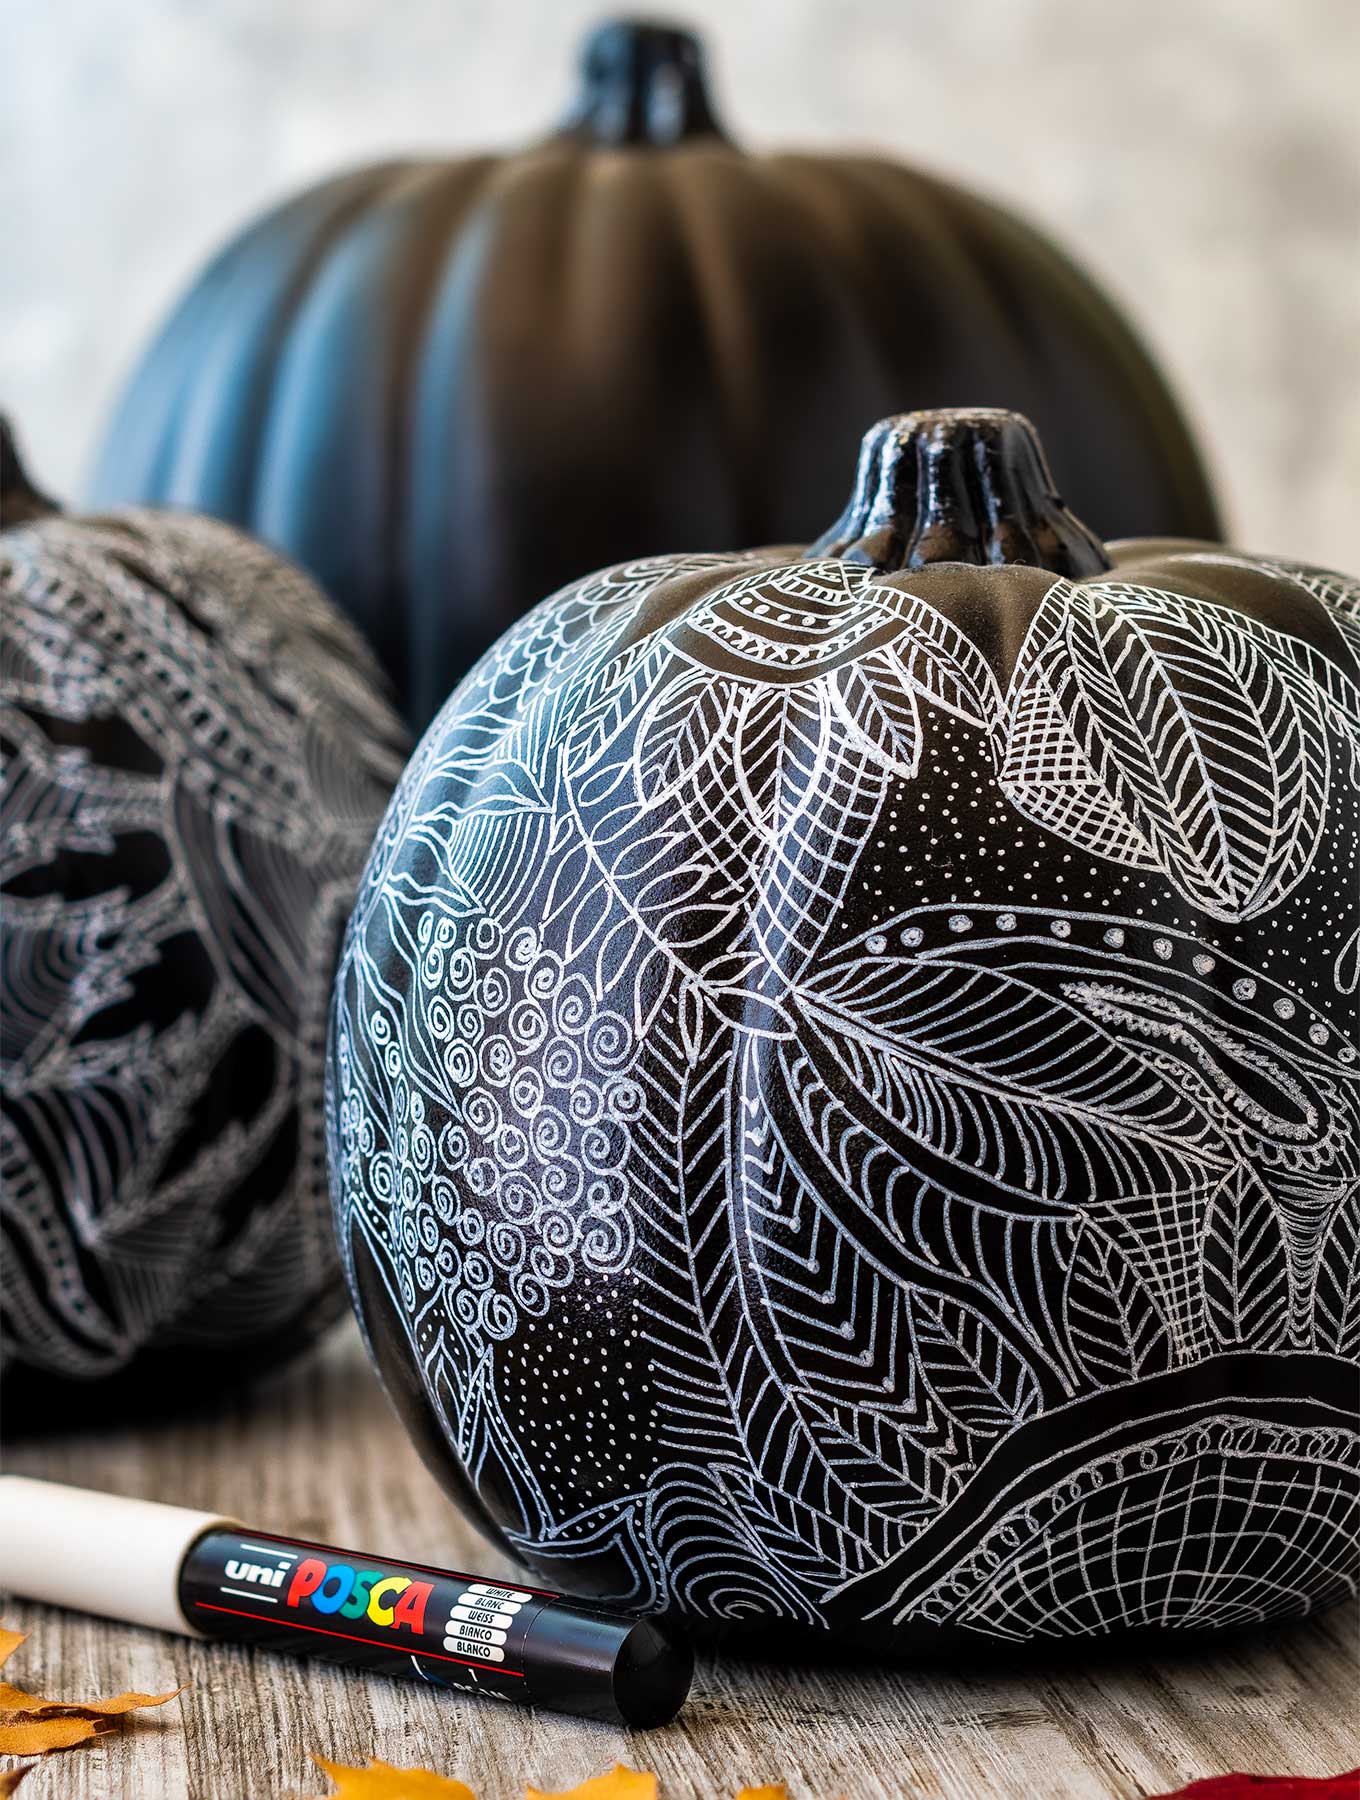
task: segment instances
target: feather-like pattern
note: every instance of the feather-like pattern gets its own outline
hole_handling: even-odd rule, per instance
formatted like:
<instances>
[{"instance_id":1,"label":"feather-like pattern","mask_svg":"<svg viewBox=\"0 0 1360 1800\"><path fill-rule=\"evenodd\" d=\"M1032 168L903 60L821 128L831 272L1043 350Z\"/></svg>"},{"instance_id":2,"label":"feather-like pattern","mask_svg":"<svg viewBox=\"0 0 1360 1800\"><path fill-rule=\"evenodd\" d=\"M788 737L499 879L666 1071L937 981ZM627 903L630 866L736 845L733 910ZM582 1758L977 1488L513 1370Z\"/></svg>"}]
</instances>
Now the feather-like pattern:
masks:
<instances>
[{"instance_id":1,"label":"feather-like pattern","mask_svg":"<svg viewBox=\"0 0 1360 1800\"><path fill-rule=\"evenodd\" d=\"M1257 633L1240 628L1222 609L1111 583L1054 587L1034 623L1013 683L1002 777L1020 811L1098 854L1160 868L1206 913L1229 920L1251 917L1276 905L1305 874L1317 850L1332 777L1332 745L1327 706L1318 689Z\"/></svg>"},{"instance_id":2,"label":"feather-like pattern","mask_svg":"<svg viewBox=\"0 0 1360 1800\"><path fill-rule=\"evenodd\" d=\"M1284 1339L1288 1318L1288 1268L1283 1231L1268 1189L1253 1170L1244 1166L1232 1170L1217 1187L1207 1211L1202 1255L1206 1306L1214 1333L1223 1345L1246 1344L1272 1349Z\"/></svg>"},{"instance_id":3,"label":"feather-like pattern","mask_svg":"<svg viewBox=\"0 0 1360 1800\"><path fill-rule=\"evenodd\" d=\"M1129 1382L1167 1368L1171 1362L1168 1333L1148 1287L1139 1279L1131 1263L1105 1232L1092 1222L1079 1227L1077 1246L1070 1265L1063 1297L1064 1320L1074 1354L1091 1380L1104 1387Z\"/></svg>"},{"instance_id":4,"label":"feather-like pattern","mask_svg":"<svg viewBox=\"0 0 1360 1800\"><path fill-rule=\"evenodd\" d=\"M1352 1362L1360 1358L1360 1184L1353 1186L1336 1211L1319 1252L1314 1338L1318 1346Z\"/></svg>"}]
</instances>

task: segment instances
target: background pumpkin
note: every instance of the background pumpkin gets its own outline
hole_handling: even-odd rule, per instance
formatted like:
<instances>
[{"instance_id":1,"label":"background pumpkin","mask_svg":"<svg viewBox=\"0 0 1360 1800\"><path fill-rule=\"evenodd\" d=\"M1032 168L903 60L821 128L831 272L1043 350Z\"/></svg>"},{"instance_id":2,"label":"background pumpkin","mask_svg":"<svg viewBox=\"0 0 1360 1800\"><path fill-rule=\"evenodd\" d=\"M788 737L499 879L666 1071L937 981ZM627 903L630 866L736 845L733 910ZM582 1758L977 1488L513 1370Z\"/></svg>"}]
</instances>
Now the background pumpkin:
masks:
<instances>
[{"instance_id":1,"label":"background pumpkin","mask_svg":"<svg viewBox=\"0 0 1360 1800\"><path fill-rule=\"evenodd\" d=\"M308 567L368 635L416 727L422 727L469 664L542 592L616 559L674 548L807 540L836 494L866 417L963 396L1027 411L1044 431L1063 492L1098 529L1217 537L1218 520L1198 457L1171 396L1128 326L1085 276L1025 222L932 176L871 157L745 156L716 126L694 38L675 29L625 23L602 27L585 49L582 93L565 128L516 156L391 162L338 177L263 217L225 248L190 289L137 370L108 435L95 480L95 499L188 505L248 527Z\"/></svg>"},{"instance_id":2,"label":"background pumpkin","mask_svg":"<svg viewBox=\"0 0 1360 1800\"><path fill-rule=\"evenodd\" d=\"M745 1630L826 1633L895 1649L1128 1632L1201 1632L1305 1613L1353 1593L1360 1568L1360 1439L1353 1394L1360 1335L1360 878L1360 583L1207 545L1100 541L1063 507L1029 426L1001 412L893 419L869 435L849 510L810 550L645 559L592 576L542 605L468 677L407 768L365 875L337 981L328 1098L331 1175L349 1280L380 1371L432 1468L472 1514L550 1583Z\"/></svg>"},{"instance_id":3,"label":"background pumpkin","mask_svg":"<svg viewBox=\"0 0 1360 1800\"><path fill-rule=\"evenodd\" d=\"M342 1295L329 1227L320 1114L326 1007L341 932L369 842L401 764L402 735L365 646L302 574L222 523L137 510L101 518L63 518L23 477L7 427L0 429L0 730L5 756L0 882L5 924L5 999L1 1037L4 1411L9 1430L199 1397L283 1357L336 1315Z\"/></svg>"}]
</instances>

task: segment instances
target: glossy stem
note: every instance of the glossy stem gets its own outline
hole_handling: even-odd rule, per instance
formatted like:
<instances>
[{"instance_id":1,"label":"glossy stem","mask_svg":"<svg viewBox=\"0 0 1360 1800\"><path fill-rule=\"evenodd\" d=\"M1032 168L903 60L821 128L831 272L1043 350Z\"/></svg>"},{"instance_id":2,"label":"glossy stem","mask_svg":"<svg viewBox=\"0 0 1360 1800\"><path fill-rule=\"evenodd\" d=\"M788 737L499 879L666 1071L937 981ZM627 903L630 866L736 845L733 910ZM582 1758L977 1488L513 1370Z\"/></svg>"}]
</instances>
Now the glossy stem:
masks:
<instances>
[{"instance_id":1,"label":"glossy stem","mask_svg":"<svg viewBox=\"0 0 1360 1800\"><path fill-rule=\"evenodd\" d=\"M1000 409L933 409L889 418L874 426L863 439L854 492L839 521L809 548L809 555L869 564L885 572L947 562L988 565L1023 564L1072 578L1094 575L1112 567L1103 543L1062 504L1035 429L1023 416Z\"/></svg>"},{"instance_id":2,"label":"glossy stem","mask_svg":"<svg viewBox=\"0 0 1360 1800\"><path fill-rule=\"evenodd\" d=\"M6 529L59 513L61 509L57 503L32 485L21 462L9 420L0 416L0 529Z\"/></svg>"},{"instance_id":3,"label":"glossy stem","mask_svg":"<svg viewBox=\"0 0 1360 1800\"><path fill-rule=\"evenodd\" d=\"M582 92L559 135L590 145L614 147L668 147L696 137L725 137L710 106L702 45L692 32L664 22L613 20L598 26L586 40L581 60Z\"/></svg>"}]
</instances>

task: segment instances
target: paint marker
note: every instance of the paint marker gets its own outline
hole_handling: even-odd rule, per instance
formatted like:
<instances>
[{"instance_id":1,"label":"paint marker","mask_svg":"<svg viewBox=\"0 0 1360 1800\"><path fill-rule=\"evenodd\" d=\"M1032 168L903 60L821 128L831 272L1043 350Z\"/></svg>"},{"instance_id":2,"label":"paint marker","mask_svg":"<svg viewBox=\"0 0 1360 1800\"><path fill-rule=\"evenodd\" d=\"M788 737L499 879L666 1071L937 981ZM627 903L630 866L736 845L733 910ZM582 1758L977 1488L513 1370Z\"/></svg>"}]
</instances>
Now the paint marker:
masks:
<instances>
[{"instance_id":1,"label":"paint marker","mask_svg":"<svg viewBox=\"0 0 1360 1800\"><path fill-rule=\"evenodd\" d=\"M690 1645L668 1625L572 1601L552 1591L349 1551L245 1528L225 1517L4 1474L0 1478L0 1587L29 1598L164 1630L255 1645L270 1651L317 1655L356 1668L638 1727L660 1726L675 1716L689 1691L694 1659Z\"/></svg>"}]
</instances>

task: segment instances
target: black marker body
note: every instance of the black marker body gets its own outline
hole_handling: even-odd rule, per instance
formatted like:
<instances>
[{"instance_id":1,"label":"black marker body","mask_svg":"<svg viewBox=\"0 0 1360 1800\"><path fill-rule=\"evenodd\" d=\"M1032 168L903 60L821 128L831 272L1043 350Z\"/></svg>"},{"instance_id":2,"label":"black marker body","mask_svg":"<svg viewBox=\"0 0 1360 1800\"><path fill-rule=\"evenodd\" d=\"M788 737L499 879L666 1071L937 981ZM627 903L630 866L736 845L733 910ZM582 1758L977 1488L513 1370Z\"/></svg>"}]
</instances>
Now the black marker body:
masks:
<instances>
[{"instance_id":1,"label":"black marker body","mask_svg":"<svg viewBox=\"0 0 1360 1800\"><path fill-rule=\"evenodd\" d=\"M665 1723L675 1715L687 1694L694 1660L687 1644L658 1623L578 1605L555 1593L254 1532L215 1528L198 1537L185 1557L179 1576L179 1603L188 1624L208 1636L254 1644L271 1651L317 1656L374 1672L643 1727Z\"/></svg>"}]
</instances>

